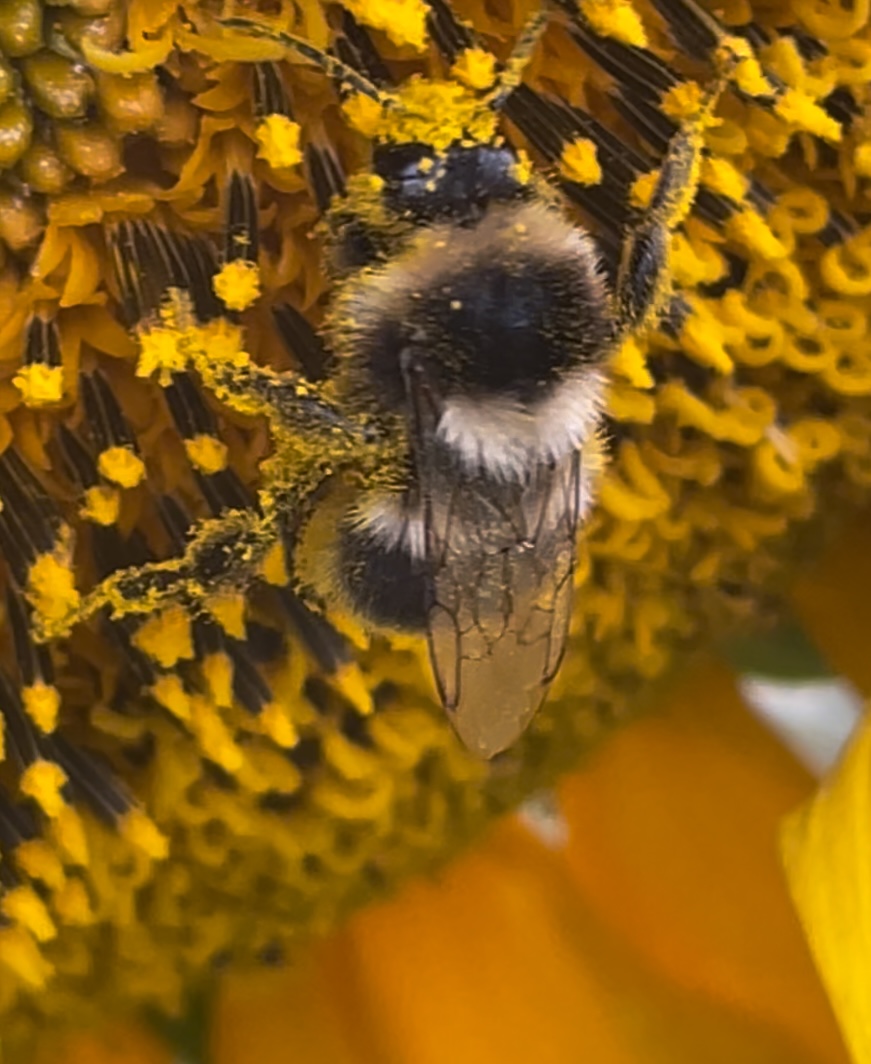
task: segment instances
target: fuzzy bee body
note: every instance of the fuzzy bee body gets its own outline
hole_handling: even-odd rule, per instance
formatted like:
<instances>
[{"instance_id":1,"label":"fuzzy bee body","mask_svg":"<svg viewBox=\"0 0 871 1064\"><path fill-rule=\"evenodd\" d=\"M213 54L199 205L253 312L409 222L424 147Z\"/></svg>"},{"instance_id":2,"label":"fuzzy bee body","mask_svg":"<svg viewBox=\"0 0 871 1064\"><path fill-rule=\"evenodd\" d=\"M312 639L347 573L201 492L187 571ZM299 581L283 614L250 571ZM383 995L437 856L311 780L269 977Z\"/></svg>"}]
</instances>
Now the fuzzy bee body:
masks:
<instances>
[{"instance_id":1,"label":"fuzzy bee body","mask_svg":"<svg viewBox=\"0 0 871 1064\"><path fill-rule=\"evenodd\" d=\"M125 274L122 280L140 320L140 376L158 371L165 388L188 365L221 401L245 416L261 414L269 424L273 452L261 465L256 505L220 510L193 530L183 555L111 574L60 618L34 604L37 636L53 638L108 607L117 619L176 603L206 614L220 592L242 593L274 569L273 548L290 544L292 579L322 601L335 595L377 627L426 633L438 694L459 735L475 753L489 758L512 744L530 722L560 664L569 630L578 532L592 505L601 458L599 435L610 358L623 342L653 324L669 300L671 237L691 208L698 182L704 133L735 58L725 47L717 78L675 128L645 210L626 233L616 277L606 280L596 241L573 221L559 195L504 138L498 120L548 19L540 10L521 33L507 62L484 90L414 76L395 90L380 90L358 72L300 39L245 18L224 19L222 32L246 34L312 62L375 108L365 123L373 145L372 165L343 183L330 159L318 161L328 194L313 188L324 213L327 260L335 287L323 332L310 335L309 354L325 349L330 379L323 383L259 365L239 345L237 325L199 313L197 284L168 265L164 282L172 297L148 318L149 293ZM229 195L227 263L256 270L257 191L251 175L232 174ZM340 513L314 504L330 486L343 503ZM191 290L179 303L179 280Z\"/></svg>"},{"instance_id":2,"label":"fuzzy bee body","mask_svg":"<svg viewBox=\"0 0 871 1064\"><path fill-rule=\"evenodd\" d=\"M604 362L613 333L610 300L593 240L569 221L559 203L519 177L519 158L506 144L452 145L440 156L417 143L375 149L385 219L394 220L389 254L375 252L343 277L325 330L335 357L337 393L347 407L395 419L408 438L409 466L401 491L364 493L340 522L333 548L333 580L353 610L377 626L428 633L439 694L467 746L487 757L510 745L526 726L559 664L569 622L575 537L593 498L592 481L599 464L596 434L604 398ZM351 196L326 216L336 268L348 268L372 205L367 201L358 215Z\"/></svg>"}]
</instances>

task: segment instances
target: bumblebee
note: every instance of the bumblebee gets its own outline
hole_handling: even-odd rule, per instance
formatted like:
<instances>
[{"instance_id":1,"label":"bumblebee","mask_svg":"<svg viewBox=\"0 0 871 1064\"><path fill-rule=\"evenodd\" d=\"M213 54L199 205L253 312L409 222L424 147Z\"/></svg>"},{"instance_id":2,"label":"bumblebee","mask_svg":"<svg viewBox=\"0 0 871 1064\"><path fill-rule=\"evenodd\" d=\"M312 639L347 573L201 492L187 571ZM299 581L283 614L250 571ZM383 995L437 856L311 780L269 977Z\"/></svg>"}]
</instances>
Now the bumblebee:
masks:
<instances>
[{"instance_id":1,"label":"bumblebee","mask_svg":"<svg viewBox=\"0 0 871 1064\"><path fill-rule=\"evenodd\" d=\"M217 590L245 591L263 572L276 545L289 542L296 581L336 595L376 628L426 633L438 694L458 734L473 752L488 759L513 744L532 719L561 663L570 625L577 537L593 503L603 450L600 436L610 359L625 341L653 325L671 297L669 266L672 233L687 215L696 193L704 133L728 75L728 57L670 140L647 207L626 235L615 279L608 281L596 240L575 222L559 194L502 135L499 120L550 17L544 10L532 17L510 56L485 89L415 77L394 91L380 89L351 67L276 28L243 17L222 20L223 33L256 37L317 66L371 108L372 169L353 176L326 207L327 259L335 290L321 339L330 356L331 378L322 384L258 365L213 322L202 329L177 291L164 306L161 321L142 333L140 372L166 371L165 340L172 333L171 367L191 366L222 402L244 413L266 414L274 451L262 466L257 508L230 511L198 525L181 557L118 572L100 583L67 617L41 620L42 637L57 635L104 606L116 616L153 610L175 600L205 612ZM343 476L354 492L351 503L326 531L313 499ZM314 540L333 561L314 577L299 560Z\"/></svg>"}]
</instances>

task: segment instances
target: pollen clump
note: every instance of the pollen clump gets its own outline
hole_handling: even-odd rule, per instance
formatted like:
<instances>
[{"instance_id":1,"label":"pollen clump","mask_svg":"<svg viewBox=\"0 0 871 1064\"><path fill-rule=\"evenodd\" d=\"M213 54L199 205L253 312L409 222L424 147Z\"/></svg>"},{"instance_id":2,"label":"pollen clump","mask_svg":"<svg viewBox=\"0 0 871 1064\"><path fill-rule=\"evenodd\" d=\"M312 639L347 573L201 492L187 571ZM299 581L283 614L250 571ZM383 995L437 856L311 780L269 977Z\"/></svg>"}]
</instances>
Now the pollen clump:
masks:
<instances>
[{"instance_id":1,"label":"pollen clump","mask_svg":"<svg viewBox=\"0 0 871 1064\"><path fill-rule=\"evenodd\" d=\"M33 363L20 369L13 379L14 384L21 394L23 400L26 405L35 407L57 403L63 398L63 369L59 366L50 366L40 363Z\"/></svg>"},{"instance_id":2,"label":"pollen clump","mask_svg":"<svg viewBox=\"0 0 871 1064\"><path fill-rule=\"evenodd\" d=\"M560 162L562 174L568 179L584 185L594 185L599 183L602 178L601 166L597 158L596 145L588 139L580 138L569 143L563 151Z\"/></svg>"},{"instance_id":3,"label":"pollen clump","mask_svg":"<svg viewBox=\"0 0 871 1064\"><path fill-rule=\"evenodd\" d=\"M22 688L22 699L25 711L41 732L48 734L54 731L56 726L60 707L60 695L57 688L41 681Z\"/></svg>"},{"instance_id":4,"label":"pollen clump","mask_svg":"<svg viewBox=\"0 0 871 1064\"><path fill-rule=\"evenodd\" d=\"M76 610L80 602L80 595L75 586L75 575L71 567L68 548L62 540L58 552L38 556L29 572L27 596L38 615L46 621L61 623Z\"/></svg>"},{"instance_id":5,"label":"pollen clump","mask_svg":"<svg viewBox=\"0 0 871 1064\"><path fill-rule=\"evenodd\" d=\"M189 615L180 607L172 607L149 618L139 627L134 636L134 642L143 652L165 668L171 668L181 660L193 658L194 652Z\"/></svg>"},{"instance_id":6,"label":"pollen clump","mask_svg":"<svg viewBox=\"0 0 871 1064\"><path fill-rule=\"evenodd\" d=\"M215 292L229 310L240 311L247 309L259 298L261 292L260 275L257 265L243 259L237 259L224 265L215 276L213 284Z\"/></svg>"},{"instance_id":7,"label":"pollen clump","mask_svg":"<svg viewBox=\"0 0 871 1064\"><path fill-rule=\"evenodd\" d=\"M286 115L275 113L266 116L257 126L255 134L259 149L257 155L265 160L272 169L279 170L291 169L302 161L302 153L299 146L301 127Z\"/></svg>"},{"instance_id":8,"label":"pollen clump","mask_svg":"<svg viewBox=\"0 0 871 1064\"><path fill-rule=\"evenodd\" d=\"M188 458L195 468L208 475L213 475L226 468L228 457L228 448L222 441L210 435L201 434L184 441L184 447Z\"/></svg>"},{"instance_id":9,"label":"pollen clump","mask_svg":"<svg viewBox=\"0 0 871 1064\"><path fill-rule=\"evenodd\" d=\"M65 803L62 791L68 780L67 775L60 766L53 762L45 760L35 760L22 775L20 784L22 793L33 799L49 818L57 817Z\"/></svg>"},{"instance_id":10,"label":"pollen clump","mask_svg":"<svg viewBox=\"0 0 871 1064\"><path fill-rule=\"evenodd\" d=\"M463 84L476 91L482 91L488 88L494 83L496 72L495 59L491 53L479 48L468 48L463 50L451 68L452 75Z\"/></svg>"},{"instance_id":11,"label":"pollen clump","mask_svg":"<svg viewBox=\"0 0 871 1064\"><path fill-rule=\"evenodd\" d=\"M103 451L100 455L98 461L99 472L108 480L120 487L130 489L140 484L146 475L145 466L141 458L131 449L125 446L116 446Z\"/></svg>"},{"instance_id":12,"label":"pollen clump","mask_svg":"<svg viewBox=\"0 0 871 1064\"><path fill-rule=\"evenodd\" d=\"M423 0L349 0L346 6L360 21L374 29L383 30L395 45L409 45L416 50L422 50L426 44L426 23L427 7Z\"/></svg>"}]
</instances>

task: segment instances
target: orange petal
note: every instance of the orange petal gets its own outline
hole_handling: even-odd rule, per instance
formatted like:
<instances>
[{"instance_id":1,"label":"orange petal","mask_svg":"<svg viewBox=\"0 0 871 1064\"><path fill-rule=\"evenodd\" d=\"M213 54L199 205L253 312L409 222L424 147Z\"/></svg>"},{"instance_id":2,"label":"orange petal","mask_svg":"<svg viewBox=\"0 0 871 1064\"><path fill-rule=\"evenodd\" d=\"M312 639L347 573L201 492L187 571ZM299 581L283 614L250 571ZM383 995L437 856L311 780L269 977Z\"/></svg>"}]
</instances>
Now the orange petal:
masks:
<instances>
[{"instance_id":1,"label":"orange petal","mask_svg":"<svg viewBox=\"0 0 871 1064\"><path fill-rule=\"evenodd\" d=\"M430 882L412 882L394 901L364 910L338 935L310 951L288 972L226 982L214 1040L214 1064L265 1064L299 1058L310 1064L441 1064L445 1061L556 1064L588 1059L599 1064L733 1064L837 1064L847 1059L778 871L775 842L778 817L809 791L812 782L740 705L726 670L708 669L687 680L670 712L634 723L616 735L596 760L562 789L572 839L566 852L549 850L514 820L499 825L486 841Z\"/></svg>"},{"instance_id":2,"label":"orange petal","mask_svg":"<svg viewBox=\"0 0 871 1064\"><path fill-rule=\"evenodd\" d=\"M125 1024L119 1023L109 1029L97 1032L82 1032L64 1037L48 1039L40 1043L39 1050L33 1064L57 1064L58 1060L70 1064L174 1064L174 1053L148 1030L133 1023Z\"/></svg>"},{"instance_id":3,"label":"orange petal","mask_svg":"<svg viewBox=\"0 0 871 1064\"><path fill-rule=\"evenodd\" d=\"M574 776L564 787L564 806L572 828L569 857L579 887L614 930L670 980L749 1017L761 1017L803 1046L807 1058L829 1062L844 1059L836 1030L793 913L777 859L776 837L780 818L811 791L814 781L742 706L729 671L720 667L695 670L684 680L663 711L627 726L594 760L587 771Z\"/></svg>"}]
</instances>

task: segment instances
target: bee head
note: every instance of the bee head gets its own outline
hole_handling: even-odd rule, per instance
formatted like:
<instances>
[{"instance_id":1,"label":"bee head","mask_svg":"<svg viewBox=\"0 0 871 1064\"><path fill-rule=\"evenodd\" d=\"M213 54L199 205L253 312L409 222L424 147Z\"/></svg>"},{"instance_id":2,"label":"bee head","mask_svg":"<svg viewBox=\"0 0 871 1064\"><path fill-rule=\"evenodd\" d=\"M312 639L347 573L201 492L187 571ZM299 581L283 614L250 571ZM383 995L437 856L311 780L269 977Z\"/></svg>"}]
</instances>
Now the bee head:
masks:
<instances>
[{"instance_id":1,"label":"bee head","mask_svg":"<svg viewBox=\"0 0 871 1064\"><path fill-rule=\"evenodd\" d=\"M482 144L455 142L442 152L423 142L387 143L376 145L373 161L373 172L384 181L383 198L386 206L394 213L417 222L451 219L460 224L473 222L491 202L504 202L526 197L528 190L517 155L508 145L496 143Z\"/></svg>"}]
</instances>

